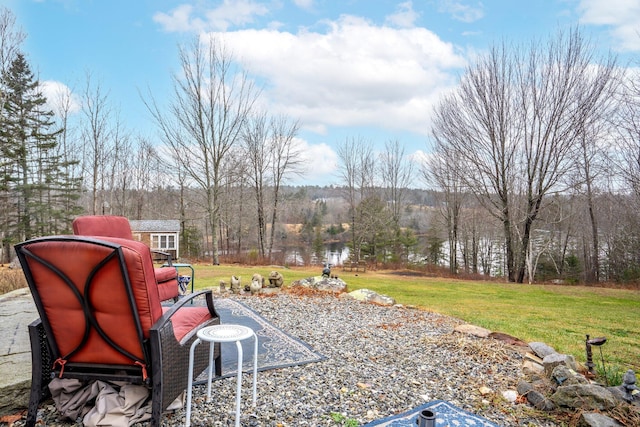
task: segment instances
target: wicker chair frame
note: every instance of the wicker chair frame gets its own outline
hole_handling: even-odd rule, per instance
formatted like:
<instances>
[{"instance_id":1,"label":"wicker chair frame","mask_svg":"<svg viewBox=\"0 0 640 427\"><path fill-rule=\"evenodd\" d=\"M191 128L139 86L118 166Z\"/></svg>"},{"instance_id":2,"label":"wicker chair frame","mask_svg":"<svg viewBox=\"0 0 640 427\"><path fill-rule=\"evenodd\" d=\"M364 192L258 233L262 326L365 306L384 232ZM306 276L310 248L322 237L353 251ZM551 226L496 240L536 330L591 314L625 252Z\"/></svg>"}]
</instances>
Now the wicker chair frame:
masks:
<instances>
[{"instance_id":1,"label":"wicker chair frame","mask_svg":"<svg viewBox=\"0 0 640 427\"><path fill-rule=\"evenodd\" d=\"M112 238L99 239L76 236L56 236L36 239L18 244L15 248L40 316L28 326L32 356L32 382L26 422L26 426L35 427L38 407L42 399L49 396L48 384L55 375L61 378L74 378L84 382L95 380L128 382L147 386L150 390L152 405L151 426L160 427L163 411L186 389L188 376L188 363L190 346L195 339L197 330L205 326L220 323L220 318L215 309L211 290L198 292L184 297L167 309L148 330L144 331L139 316L129 270L126 263L122 245L114 242L121 240ZM119 346L102 328L92 309L92 305L78 289L82 285L86 294L100 280L95 279L102 268L112 268L115 261L119 267L121 280L129 301L129 308L139 341L142 357L137 357ZM37 274L43 269L64 281L73 291L83 309L85 317L85 337L70 354L61 354L45 308L45 302L36 285ZM50 244L56 242L56 248L64 249L66 245L76 245L80 243L107 248L109 254L102 263L98 263L84 283L75 283L45 256L35 254L33 249L42 244ZM132 364L85 363L81 360L68 361L61 365L54 362L63 359L69 359L74 354L89 345L86 338L89 329L96 331L117 352L131 359ZM180 310L194 309L193 301L197 298L204 298L210 315L208 319L191 330L179 341L175 337L173 324ZM208 346L200 346L195 355L194 372L197 376L208 366ZM221 376L221 359L219 343L215 348L215 374ZM145 256L152 257L148 249Z\"/></svg>"}]
</instances>

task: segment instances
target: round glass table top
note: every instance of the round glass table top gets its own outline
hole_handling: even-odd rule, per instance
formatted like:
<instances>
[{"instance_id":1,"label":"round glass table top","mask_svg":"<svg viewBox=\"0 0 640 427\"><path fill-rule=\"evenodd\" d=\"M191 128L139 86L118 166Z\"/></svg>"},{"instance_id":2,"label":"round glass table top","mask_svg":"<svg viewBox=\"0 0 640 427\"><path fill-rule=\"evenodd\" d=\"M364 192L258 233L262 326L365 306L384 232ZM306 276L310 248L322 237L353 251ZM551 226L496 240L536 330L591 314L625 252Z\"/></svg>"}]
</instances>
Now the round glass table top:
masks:
<instances>
[{"instance_id":1,"label":"round glass table top","mask_svg":"<svg viewBox=\"0 0 640 427\"><path fill-rule=\"evenodd\" d=\"M202 328L197 333L197 337L204 341L225 342L231 342L243 340L253 336L253 330L248 327L239 325L226 324L224 325L215 325Z\"/></svg>"}]
</instances>

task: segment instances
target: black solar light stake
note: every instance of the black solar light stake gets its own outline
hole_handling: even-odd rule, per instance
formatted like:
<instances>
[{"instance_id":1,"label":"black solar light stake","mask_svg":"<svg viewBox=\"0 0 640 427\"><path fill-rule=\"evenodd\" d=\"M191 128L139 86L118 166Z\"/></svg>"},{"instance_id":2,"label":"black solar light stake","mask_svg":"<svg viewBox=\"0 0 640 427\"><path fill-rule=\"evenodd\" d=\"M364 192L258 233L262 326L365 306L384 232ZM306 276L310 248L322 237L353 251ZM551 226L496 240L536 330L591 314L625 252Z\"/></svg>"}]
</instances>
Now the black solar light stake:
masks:
<instances>
[{"instance_id":1,"label":"black solar light stake","mask_svg":"<svg viewBox=\"0 0 640 427\"><path fill-rule=\"evenodd\" d=\"M591 339L587 333L586 338L586 354L587 360L586 365L588 369L591 374L595 374L595 369L594 371L595 364L593 363L591 346L596 346L600 348L601 359L603 368L605 375L605 382L608 387L608 381L606 369L602 351L602 345L606 343L607 340L606 337L598 337Z\"/></svg>"}]
</instances>

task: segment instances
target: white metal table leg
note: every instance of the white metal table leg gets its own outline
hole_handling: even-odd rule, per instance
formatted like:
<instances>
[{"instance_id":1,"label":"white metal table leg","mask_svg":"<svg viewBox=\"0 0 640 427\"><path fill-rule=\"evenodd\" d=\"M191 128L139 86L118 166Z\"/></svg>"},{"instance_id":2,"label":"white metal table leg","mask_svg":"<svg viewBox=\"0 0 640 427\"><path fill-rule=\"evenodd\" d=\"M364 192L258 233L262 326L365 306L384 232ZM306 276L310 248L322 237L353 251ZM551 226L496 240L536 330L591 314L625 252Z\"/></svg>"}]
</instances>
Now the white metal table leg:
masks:
<instances>
[{"instance_id":1,"label":"white metal table leg","mask_svg":"<svg viewBox=\"0 0 640 427\"><path fill-rule=\"evenodd\" d=\"M204 341L209 343L209 357L208 376L207 403L211 398L211 386L213 375L213 371L215 347L215 343L236 342L238 361L237 359L236 400L236 415L235 426L240 427L241 407L241 394L243 367L243 350L241 341L252 337L254 338L253 385L253 406L256 406L257 398L257 377L258 355L258 340L257 336L252 329L245 326L235 325L214 325L203 328L197 332L197 338L190 347L187 401L187 407L185 427L190 427L194 355L195 347Z\"/></svg>"},{"instance_id":2,"label":"white metal table leg","mask_svg":"<svg viewBox=\"0 0 640 427\"><path fill-rule=\"evenodd\" d=\"M194 355L195 347L201 343L201 341L198 337L192 344L190 348L189 359L188 383L187 388L187 399L186 406L187 404L186 414L185 427L190 427L191 408L192 392L193 375L193 371Z\"/></svg>"},{"instance_id":3,"label":"white metal table leg","mask_svg":"<svg viewBox=\"0 0 640 427\"><path fill-rule=\"evenodd\" d=\"M211 397L211 386L213 375L213 363L215 347L215 343L210 341L209 346L209 357L208 376L207 397L206 401L210 403Z\"/></svg>"},{"instance_id":4,"label":"white metal table leg","mask_svg":"<svg viewBox=\"0 0 640 427\"><path fill-rule=\"evenodd\" d=\"M242 374L242 370L243 354L242 345L240 341L236 341L237 351L238 355L237 374L236 402L236 415L235 426L240 427L241 393Z\"/></svg>"},{"instance_id":5,"label":"white metal table leg","mask_svg":"<svg viewBox=\"0 0 640 427\"><path fill-rule=\"evenodd\" d=\"M256 406L257 396L257 376L258 354L258 339L257 335L253 334L254 342L254 356L253 379L253 404L254 408Z\"/></svg>"}]
</instances>

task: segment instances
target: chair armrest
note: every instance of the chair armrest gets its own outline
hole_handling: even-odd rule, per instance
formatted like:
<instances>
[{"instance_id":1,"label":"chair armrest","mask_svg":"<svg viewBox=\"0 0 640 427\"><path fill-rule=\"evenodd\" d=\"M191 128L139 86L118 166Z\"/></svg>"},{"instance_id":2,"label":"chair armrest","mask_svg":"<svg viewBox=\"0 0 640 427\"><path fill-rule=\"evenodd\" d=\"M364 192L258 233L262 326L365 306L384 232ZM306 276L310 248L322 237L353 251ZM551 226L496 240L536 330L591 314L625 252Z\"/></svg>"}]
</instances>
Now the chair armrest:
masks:
<instances>
[{"instance_id":1,"label":"chair armrest","mask_svg":"<svg viewBox=\"0 0 640 427\"><path fill-rule=\"evenodd\" d=\"M164 328L166 324L177 311L186 304L192 301L196 298L204 295L206 299L206 304L212 317L215 318L219 318L219 315L215 309L213 301L212 290L203 290L192 294L189 294L180 299L169 308L156 322L150 329L151 331L156 330L160 330Z\"/></svg>"},{"instance_id":2,"label":"chair armrest","mask_svg":"<svg viewBox=\"0 0 640 427\"><path fill-rule=\"evenodd\" d=\"M199 327L195 328L180 341L176 339L174 332L174 326L171 319L181 308L188 309L185 305L193 302L195 298L205 296L208 310L212 317L211 322L205 322L201 326L209 324L219 324L220 318L213 305L212 290L204 290L184 297L174 304L154 323L149 332L149 338L150 357L154 397L154 401L162 402L156 408L157 412L163 410L178 396L183 392L187 385L189 353L191 344L197 339L196 331ZM195 354L194 365L194 371L202 372L208 364L209 356L209 349L205 346L197 346ZM220 346L218 342L215 347L216 361L216 374L221 375L221 367Z\"/></svg>"},{"instance_id":3,"label":"chair armrest","mask_svg":"<svg viewBox=\"0 0 640 427\"><path fill-rule=\"evenodd\" d=\"M173 261L172 256L170 253L158 250L151 250L151 252L157 254L161 255L166 258L166 260L165 264L169 266L173 266Z\"/></svg>"}]
</instances>

